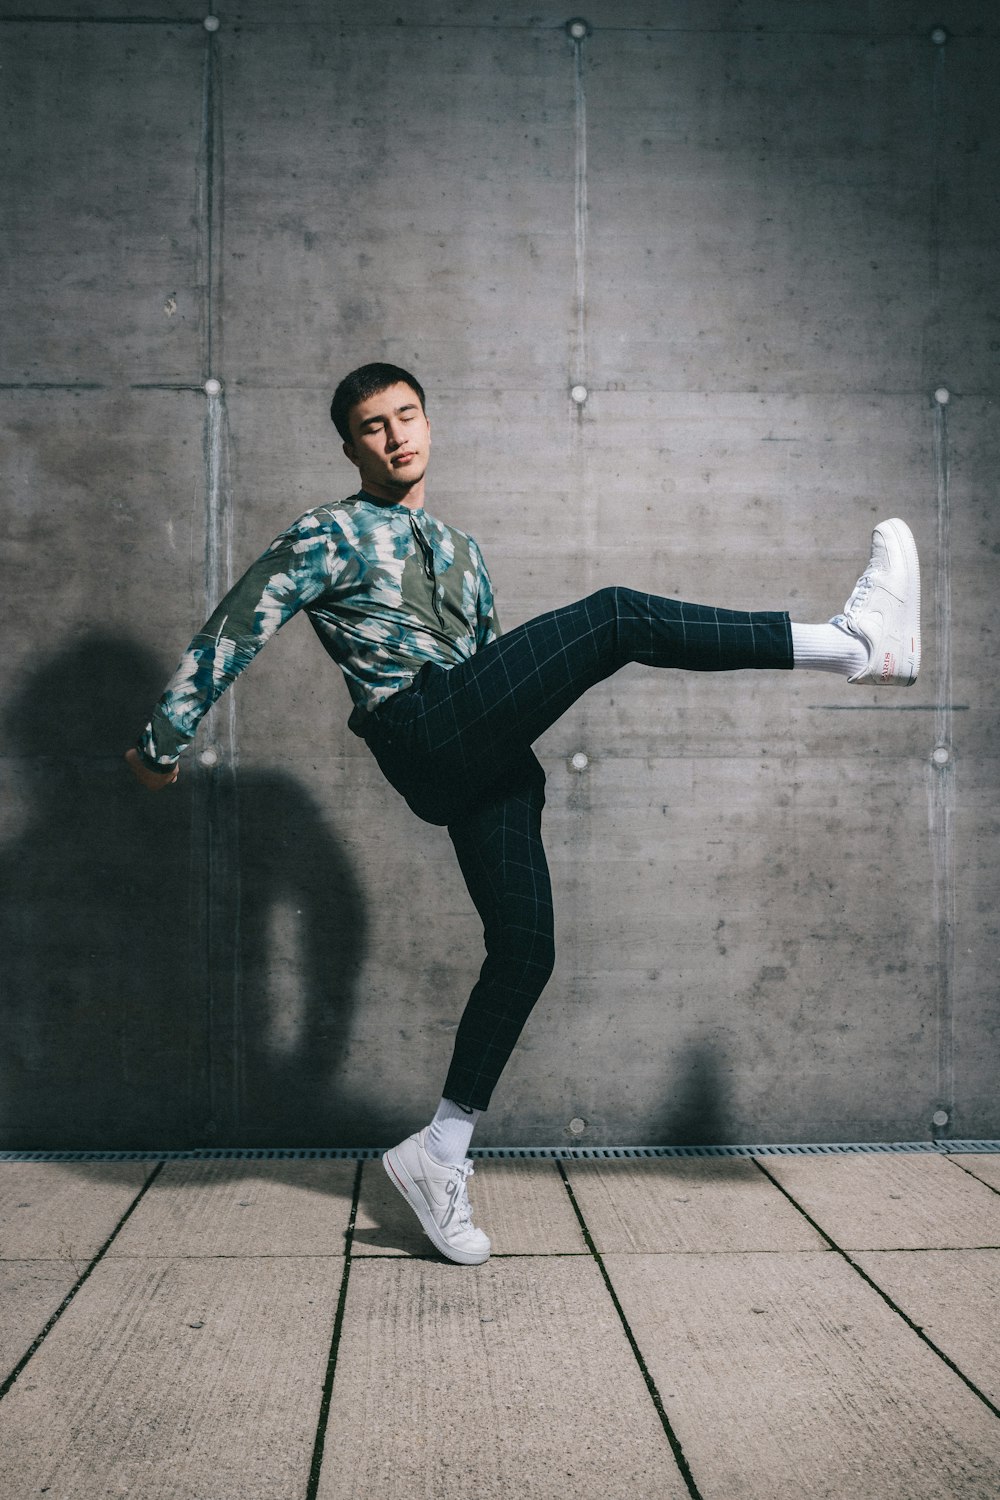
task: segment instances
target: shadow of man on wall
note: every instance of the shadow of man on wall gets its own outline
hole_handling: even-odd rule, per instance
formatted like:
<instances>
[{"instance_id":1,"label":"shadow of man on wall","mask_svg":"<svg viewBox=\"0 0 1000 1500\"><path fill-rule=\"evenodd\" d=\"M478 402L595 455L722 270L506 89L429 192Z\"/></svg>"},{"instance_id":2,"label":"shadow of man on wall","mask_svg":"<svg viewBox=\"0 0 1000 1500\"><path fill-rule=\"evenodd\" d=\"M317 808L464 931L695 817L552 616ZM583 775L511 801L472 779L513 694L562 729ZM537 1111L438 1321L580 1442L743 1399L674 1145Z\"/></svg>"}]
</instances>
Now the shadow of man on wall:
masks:
<instances>
[{"instance_id":1,"label":"shadow of man on wall","mask_svg":"<svg viewBox=\"0 0 1000 1500\"><path fill-rule=\"evenodd\" d=\"M5 711L18 825L0 845L0 948L2 952L0 1146L6 1149L179 1149L200 1146L344 1146L379 1143L378 1107L350 1092L351 1032L367 929L355 870L315 803L292 776L264 771L202 770L192 757L176 787L152 796L137 786L122 762L122 750L163 684L163 665L153 654L126 640L89 634L26 673Z\"/></svg>"}]
</instances>

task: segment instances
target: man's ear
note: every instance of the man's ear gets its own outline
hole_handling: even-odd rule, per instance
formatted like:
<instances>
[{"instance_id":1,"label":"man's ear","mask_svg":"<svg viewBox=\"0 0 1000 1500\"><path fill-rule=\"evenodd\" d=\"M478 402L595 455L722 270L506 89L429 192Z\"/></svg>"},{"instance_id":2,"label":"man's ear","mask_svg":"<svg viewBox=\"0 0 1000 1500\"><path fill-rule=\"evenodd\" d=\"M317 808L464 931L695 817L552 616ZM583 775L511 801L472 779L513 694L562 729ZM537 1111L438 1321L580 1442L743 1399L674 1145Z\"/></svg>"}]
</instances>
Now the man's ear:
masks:
<instances>
[{"instance_id":1,"label":"man's ear","mask_svg":"<svg viewBox=\"0 0 1000 1500\"><path fill-rule=\"evenodd\" d=\"M353 444L345 441L343 444L343 451L348 460L357 467L359 467L359 461Z\"/></svg>"}]
</instances>

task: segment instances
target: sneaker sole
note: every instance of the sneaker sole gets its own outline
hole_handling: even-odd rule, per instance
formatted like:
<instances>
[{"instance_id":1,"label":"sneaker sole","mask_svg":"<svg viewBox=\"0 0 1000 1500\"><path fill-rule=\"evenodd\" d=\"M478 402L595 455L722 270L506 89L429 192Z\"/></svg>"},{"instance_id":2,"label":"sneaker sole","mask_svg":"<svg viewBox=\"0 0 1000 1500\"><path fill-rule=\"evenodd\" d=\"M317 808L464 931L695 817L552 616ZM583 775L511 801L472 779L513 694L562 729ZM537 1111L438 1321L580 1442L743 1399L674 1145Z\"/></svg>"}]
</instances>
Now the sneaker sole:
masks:
<instances>
[{"instance_id":1,"label":"sneaker sole","mask_svg":"<svg viewBox=\"0 0 1000 1500\"><path fill-rule=\"evenodd\" d=\"M425 1234L441 1255L455 1263L465 1265L476 1265L484 1263L489 1257L489 1250L484 1254L461 1251L444 1239L439 1230L420 1190L397 1156L393 1148L383 1154L381 1161L389 1180L406 1201L416 1215Z\"/></svg>"},{"instance_id":2,"label":"sneaker sole","mask_svg":"<svg viewBox=\"0 0 1000 1500\"><path fill-rule=\"evenodd\" d=\"M897 517L879 525L878 529L884 534L892 536L903 554L907 576L907 596L911 609L906 621L901 643L902 659L895 671L881 679L882 685L913 685L918 677L921 660L920 614L920 578L919 559L915 540L909 526Z\"/></svg>"}]
</instances>

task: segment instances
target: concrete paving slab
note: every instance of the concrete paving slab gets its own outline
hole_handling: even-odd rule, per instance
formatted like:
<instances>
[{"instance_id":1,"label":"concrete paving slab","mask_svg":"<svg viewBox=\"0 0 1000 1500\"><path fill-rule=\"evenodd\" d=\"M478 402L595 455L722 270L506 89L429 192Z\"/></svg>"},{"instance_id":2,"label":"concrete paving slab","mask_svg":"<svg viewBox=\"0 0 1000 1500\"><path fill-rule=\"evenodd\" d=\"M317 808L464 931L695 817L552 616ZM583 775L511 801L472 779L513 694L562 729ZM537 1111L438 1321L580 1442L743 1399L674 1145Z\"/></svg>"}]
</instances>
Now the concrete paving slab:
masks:
<instances>
[{"instance_id":1,"label":"concrete paving slab","mask_svg":"<svg viewBox=\"0 0 1000 1500\"><path fill-rule=\"evenodd\" d=\"M809 1214L843 1249L920 1249L1000 1246L1000 1200L990 1189L940 1156L875 1154L862 1156L794 1157L766 1158L764 1166Z\"/></svg>"},{"instance_id":2,"label":"concrete paving slab","mask_svg":"<svg viewBox=\"0 0 1000 1500\"><path fill-rule=\"evenodd\" d=\"M1000 1152L990 1154L964 1154L960 1157L948 1158L951 1163L991 1187L1000 1193Z\"/></svg>"},{"instance_id":3,"label":"concrete paving slab","mask_svg":"<svg viewBox=\"0 0 1000 1500\"><path fill-rule=\"evenodd\" d=\"M580 1227L555 1163L524 1160L495 1160L478 1163L469 1189L476 1223L490 1235L494 1255L541 1255L587 1253ZM365 1163L351 1254L358 1255L437 1257L405 1201L389 1181L379 1161Z\"/></svg>"},{"instance_id":4,"label":"concrete paving slab","mask_svg":"<svg viewBox=\"0 0 1000 1500\"><path fill-rule=\"evenodd\" d=\"M864 1252L854 1257L864 1270L988 1398L1000 1405L1000 1366L996 1355L1000 1344L1000 1249L974 1250Z\"/></svg>"},{"instance_id":5,"label":"concrete paving slab","mask_svg":"<svg viewBox=\"0 0 1000 1500\"><path fill-rule=\"evenodd\" d=\"M551 1500L682 1499L687 1491L595 1263L589 1257L534 1260L493 1260L471 1272L433 1262L359 1261L353 1264L318 1495L319 1500L466 1500L507 1500L513 1495Z\"/></svg>"},{"instance_id":6,"label":"concrete paving slab","mask_svg":"<svg viewBox=\"0 0 1000 1500\"><path fill-rule=\"evenodd\" d=\"M295 1259L102 1261L0 1406L0 1447L4 1453L4 1496L48 1495L52 1499L140 1496L147 1500L246 1500L247 1496L299 1500L305 1492L341 1275L339 1259Z\"/></svg>"},{"instance_id":7,"label":"concrete paving slab","mask_svg":"<svg viewBox=\"0 0 1000 1500\"><path fill-rule=\"evenodd\" d=\"M704 1500L956 1500L993 1500L1000 1486L1000 1422L838 1255L780 1253L772 1255L608 1255L605 1264Z\"/></svg>"},{"instance_id":8,"label":"concrete paving slab","mask_svg":"<svg viewBox=\"0 0 1000 1500\"><path fill-rule=\"evenodd\" d=\"M25 1260L0 1262L0 1382L25 1353L78 1279L72 1267L50 1261Z\"/></svg>"},{"instance_id":9,"label":"concrete paving slab","mask_svg":"<svg viewBox=\"0 0 1000 1500\"><path fill-rule=\"evenodd\" d=\"M342 1256L350 1213L356 1169L355 1162L331 1160L169 1161L108 1253L116 1257L179 1255L190 1256Z\"/></svg>"},{"instance_id":10,"label":"concrete paving slab","mask_svg":"<svg viewBox=\"0 0 1000 1500\"><path fill-rule=\"evenodd\" d=\"M79 1275L125 1214L157 1164L150 1162L74 1162L0 1161L0 1260L65 1260Z\"/></svg>"},{"instance_id":11,"label":"concrete paving slab","mask_svg":"<svg viewBox=\"0 0 1000 1500\"><path fill-rule=\"evenodd\" d=\"M666 1158L629 1161L580 1161L567 1163L567 1175L597 1248L601 1251L658 1252L722 1249L748 1251L821 1249L823 1241L750 1160L731 1158Z\"/></svg>"}]
</instances>

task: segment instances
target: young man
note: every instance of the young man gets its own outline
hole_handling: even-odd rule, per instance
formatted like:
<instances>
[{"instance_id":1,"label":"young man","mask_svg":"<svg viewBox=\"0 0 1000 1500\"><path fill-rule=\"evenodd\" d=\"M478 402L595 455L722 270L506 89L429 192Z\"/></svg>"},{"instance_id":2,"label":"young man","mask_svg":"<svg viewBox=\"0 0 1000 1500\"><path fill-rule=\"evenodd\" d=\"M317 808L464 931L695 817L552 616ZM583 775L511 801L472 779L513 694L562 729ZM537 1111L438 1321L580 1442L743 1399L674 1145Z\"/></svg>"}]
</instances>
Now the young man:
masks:
<instances>
[{"instance_id":1,"label":"young man","mask_svg":"<svg viewBox=\"0 0 1000 1500\"><path fill-rule=\"evenodd\" d=\"M364 739L386 777L421 819L447 827L472 899L483 921L486 959L461 1019L440 1105L428 1126L384 1154L385 1169L440 1253L458 1264L485 1262L491 1242L473 1223L466 1185L473 1168L467 1154L473 1129L552 970L554 958L551 892L540 830L545 776L530 746L584 691L628 662L703 671L803 667L836 672L857 683L911 685L920 663L918 559L912 533L899 519L875 527L871 559L840 615L824 625L795 625L784 612L734 612L610 587L500 635L488 572L475 541L423 510L431 438L423 389L411 373L384 363L352 371L338 386L330 409L346 455L359 471L361 490L345 501L311 510L280 535L232 589L190 645L128 761L139 782L153 790L169 785L204 713L279 627L302 608L345 676L354 704L349 727Z\"/></svg>"}]
</instances>

